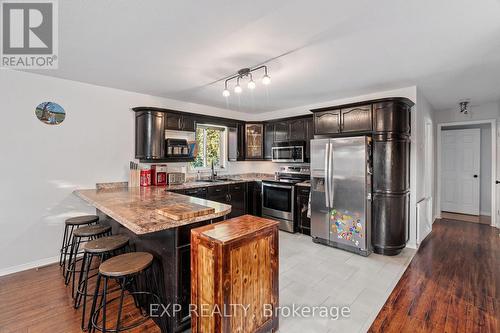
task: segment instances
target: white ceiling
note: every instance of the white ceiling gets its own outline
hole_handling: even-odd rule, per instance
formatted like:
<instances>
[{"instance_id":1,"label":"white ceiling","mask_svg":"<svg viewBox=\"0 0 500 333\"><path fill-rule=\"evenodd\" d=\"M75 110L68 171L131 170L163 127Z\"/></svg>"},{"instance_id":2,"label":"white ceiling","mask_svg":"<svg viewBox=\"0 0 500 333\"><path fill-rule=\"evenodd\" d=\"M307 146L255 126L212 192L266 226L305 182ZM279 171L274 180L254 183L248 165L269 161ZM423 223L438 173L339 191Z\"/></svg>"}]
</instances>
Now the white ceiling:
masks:
<instances>
[{"instance_id":1,"label":"white ceiling","mask_svg":"<svg viewBox=\"0 0 500 333\"><path fill-rule=\"evenodd\" d=\"M314 1L268 0L246 1L212 0L208 1L122 0L65 0L59 2L59 69L54 71L40 71L41 74L252 113L257 113L298 106L416 84L436 109L454 107L460 98L470 98L476 103L500 99L500 0L355 0L332 0ZM267 90L259 83L252 96L246 89L239 99L233 92L227 101L222 97L223 79L240 69L267 62L273 82Z\"/></svg>"}]
</instances>

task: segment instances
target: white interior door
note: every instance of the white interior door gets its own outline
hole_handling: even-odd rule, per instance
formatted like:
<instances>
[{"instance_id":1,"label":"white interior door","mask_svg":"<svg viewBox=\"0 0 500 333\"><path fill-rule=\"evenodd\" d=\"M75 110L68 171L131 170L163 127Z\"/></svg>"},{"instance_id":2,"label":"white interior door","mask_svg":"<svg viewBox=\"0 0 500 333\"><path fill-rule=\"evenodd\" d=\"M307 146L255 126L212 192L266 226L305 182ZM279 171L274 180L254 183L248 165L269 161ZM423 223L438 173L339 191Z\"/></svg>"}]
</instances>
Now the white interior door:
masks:
<instances>
[{"instance_id":1,"label":"white interior door","mask_svg":"<svg viewBox=\"0 0 500 333\"><path fill-rule=\"evenodd\" d=\"M444 130L441 135L442 139L442 152L441 156L442 173L441 211L461 213L464 214L479 215L480 209L479 201L480 193L480 129L465 129L461 130Z\"/></svg>"}]
</instances>

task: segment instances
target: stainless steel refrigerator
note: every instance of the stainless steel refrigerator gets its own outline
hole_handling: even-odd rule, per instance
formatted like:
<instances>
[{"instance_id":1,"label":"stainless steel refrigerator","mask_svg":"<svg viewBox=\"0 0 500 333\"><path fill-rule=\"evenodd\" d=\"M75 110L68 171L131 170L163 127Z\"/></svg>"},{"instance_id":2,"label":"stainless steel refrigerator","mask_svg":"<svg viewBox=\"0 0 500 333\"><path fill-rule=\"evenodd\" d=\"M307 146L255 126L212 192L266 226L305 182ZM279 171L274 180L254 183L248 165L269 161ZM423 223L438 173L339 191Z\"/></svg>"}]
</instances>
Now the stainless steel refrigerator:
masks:
<instances>
[{"instance_id":1,"label":"stainless steel refrigerator","mask_svg":"<svg viewBox=\"0 0 500 333\"><path fill-rule=\"evenodd\" d=\"M313 241L368 256L371 252L371 138L366 136L356 137L321 139L311 140L311 234Z\"/></svg>"}]
</instances>

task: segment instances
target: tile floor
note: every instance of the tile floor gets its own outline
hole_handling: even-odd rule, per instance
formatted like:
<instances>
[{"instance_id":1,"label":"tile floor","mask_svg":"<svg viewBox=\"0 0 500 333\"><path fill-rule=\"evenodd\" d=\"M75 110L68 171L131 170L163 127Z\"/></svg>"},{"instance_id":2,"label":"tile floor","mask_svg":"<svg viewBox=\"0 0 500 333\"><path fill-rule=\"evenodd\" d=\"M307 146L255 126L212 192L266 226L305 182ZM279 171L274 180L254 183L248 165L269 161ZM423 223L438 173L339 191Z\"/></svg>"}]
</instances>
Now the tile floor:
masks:
<instances>
[{"instance_id":1,"label":"tile floor","mask_svg":"<svg viewBox=\"0 0 500 333\"><path fill-rule=\"evenodd\" d=\"M334 320L317 316L310 318L280 317L280 332L287 333L302 332L300 333L366 332L380 310L414 255L416 250L406 248L399 256L389 257L373 254L368 257L364 257L341 250L313 243L310 236L280 232L280 306L289 306L296 305L337 307L348 306L351 313L349 318Z\"/></svg>"}]
</instances>

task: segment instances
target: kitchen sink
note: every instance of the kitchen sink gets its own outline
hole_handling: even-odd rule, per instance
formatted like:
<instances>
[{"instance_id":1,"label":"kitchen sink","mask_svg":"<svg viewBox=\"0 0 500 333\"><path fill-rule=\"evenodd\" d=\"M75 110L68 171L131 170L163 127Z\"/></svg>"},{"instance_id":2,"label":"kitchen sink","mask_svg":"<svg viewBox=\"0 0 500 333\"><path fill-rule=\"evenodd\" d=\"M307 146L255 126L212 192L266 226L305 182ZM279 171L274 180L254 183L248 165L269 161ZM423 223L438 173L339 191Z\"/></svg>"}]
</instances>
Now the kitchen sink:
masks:
<instances>
[{"instance_id":1,"label":"kitchen sink","mask_svg":"<svg viewBox=\"0 0 500 333\"><path fill-rule=\"evenodd\" d=\"M196 182L221 182L225 180L217 179L198 179L200 180L196 180Z\"/></svg>"},{"instance_id":2,"label":"kitchen sink","mask_svg":"<svg viewBox=\"0 0 500 333\"><path fill-rule=\"evenodd\" d=\"M214 183L219 182L232 181L235 179L229 178L219 178L215 179L204 179L196 180L196 182L212 182Z\"/></svg>"}]
</instances>

